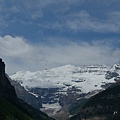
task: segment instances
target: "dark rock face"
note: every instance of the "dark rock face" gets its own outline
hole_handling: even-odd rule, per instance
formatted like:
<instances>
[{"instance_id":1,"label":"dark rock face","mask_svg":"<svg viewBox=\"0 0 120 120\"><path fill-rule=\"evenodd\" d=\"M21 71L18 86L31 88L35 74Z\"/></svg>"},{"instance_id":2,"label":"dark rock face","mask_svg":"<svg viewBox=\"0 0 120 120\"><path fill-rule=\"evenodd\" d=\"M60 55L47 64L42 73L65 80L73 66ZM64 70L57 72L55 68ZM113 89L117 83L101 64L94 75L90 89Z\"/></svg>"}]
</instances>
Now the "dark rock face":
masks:
<instances>
[{"instance_id":1,"label":"dark rock face","mask_svg":"<svg viewBox=\"0 0 120 120\"><path fill-rule=\"evenodd\" d=\"M109 70L109 72L108 70L105 76L105 78L109 80L109 79L113 78L116 79L116 78L120 76L119 73L120 75L120 64L116 64L112 66ZM115 80L115 81L116 81L117 80Z\"/></svg>"},{"instance_id":2,"label":"dark rock face","mask_svg":"<svg viewBox=\"0 0 120 120\"><path fill-rule=\"evenodd\" d=\"M14 87L12 86L10 82L6 76L5 71L5 65L3 61L2 60L1 58L0 61L0 95L1 95L10 100L11 101L17 101L17 95L16 95Z\"/></svg>"},{"instance_id":3,"label":"dark rock face","mask_svg":"<svg viewBox=\"0 0 120 120\"><path fill-rule=\"evenodd\" d=\"M1 79L5 77L5 65L3 61L2 60L1 58L0 60L0 77Z\"/></svg>"},{"instance_id":4,"label":"dark rock face","mask_svg":"<svg viewBox=\"0 0 120 120\"><path fill-rule=\"evenodd\" d=\"M56 99L58 98L58 96L55 96L56 91L58 90L58 88L31 88L31 89L28 89L31 93L34 93L38 95L43 97L41 99L43 104L49 103L49 104L56 103L57 101ZM55 99L56 98L56 99Z\"/></svg>"},{"instance_id":5,"label":"dark rock face","mask_svg":"<svg viewBox=\"0 0 120 120\"><path fill-rule=\"evenodd\" d=\"M114 72L108 71L106 74L105 78L107 79L111 79L111 78L119 76L120 75L116 72Z\"/></svg>"},{"instance_id":6,"label":"dark rock face","mask_svg":"<svg viewBox=\"0 0 120 120\"><path fill-rule=\"evenodd\" d=\"M4 106L0 106L0 120L10 119L8 118L9 115L11 117L15 120L17 118L17 120L21 120L21 113L23 113L23 115L29 115L27 116L31 118L31 120L54 120L48 116L44 113L40 111L39 110L34 108L23 101L17 98L17 95L16 95L14 87L11 85L9 75L8 77L6 73L5 75L5 65L1 58L0 61L0 100L2 100L1 104L4 100ZM10 113L6 112L6 109L10 110L14 113ZM16 110L18 113L17 117L14 115L16 115ZM25 116L25 119L23 120L28 120ZM5 104L6 102L7 104L7 105ZM4 117L6 117L7 115L7 118ZM20 111L20 115L19 113Z\"/></svg>"}]
</instances>

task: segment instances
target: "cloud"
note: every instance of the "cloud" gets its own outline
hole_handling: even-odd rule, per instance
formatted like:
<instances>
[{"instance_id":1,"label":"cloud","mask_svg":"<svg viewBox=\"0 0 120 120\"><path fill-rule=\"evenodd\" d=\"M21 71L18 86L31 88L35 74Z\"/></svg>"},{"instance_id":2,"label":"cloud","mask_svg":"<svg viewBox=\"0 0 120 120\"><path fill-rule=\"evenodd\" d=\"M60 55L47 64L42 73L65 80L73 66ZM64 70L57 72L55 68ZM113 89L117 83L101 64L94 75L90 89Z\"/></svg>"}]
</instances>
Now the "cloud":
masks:
<instances>
[{"instance_id":1,"label":"cloud","mask_svg":"<svg viewBox=\"0 0 120 120\"><path fill-rule=\"evenodd\" d=\"M89 32L87 31L91 32L104 33L120 33L120 11L111 11L108 13L107 13L106 17L102 19L97 17L98 16L93 16L90 14L85 10L82 10L73 12L68 14L62 15L57 20L53 22L49 22L49 21L38 25L41 27L47 29L51 29L58 30L62 32L66 31L73 32Z\"/></svg>"},{"instance_id":2,"label":"cloud","mask_svg":"<svg viewBox=\"0 0 120 120\"><path fill-rule=\"evenodd\" d=\"M52 24L49 28L58 29L68 30L69 32L69 30L77 32L81 32L82 31L86 32L88 31L102 33L119 33L120 31L120 20L119 22L120 16L120 12L116 11L112 12L107 15L107 19L100 19L96 17L91 16L87 11L83 10L80 10L82 11L72 13L67 15L63 17L58 21Z\"/></svg>"},{"instance_id":3,"label":"cloud","mask_svg":"<svg viewBox=\"0 0 120 120\"><path fill-rule=\"evenodd\" d=\"M82 4L84 0L37 0L33 1L35 0L31 0L27 1L29 0L19 1L13 0L9 2L8 1L0 0L0 12L3 16L3 18L6 13L9 16L13 15L13 13L15 18L16 16L15 12L16 13L20 15L21 16L22 16L28 20L32 19L34 20L39 19L43 17L44 17L44 12L46 15L46 10L49 10L47 11L51 13L50 14L54 13L63 12L67 11L71 6L72 5L76 5L77 3Z\"/></svg>"},{"instance_id":4,"label":"cloud","mask_svg":"<svg viewBox=\"0 0 120 120\"><path fill-rule=\"evenodd\" d=\"M102 1L100 0L96 0L96 3L101 4L108 6L115 4L120 4L120 1L118 0L106 0ZM95 0L91 0L93 1Z\"/></svg>"},{"instance_id":5,"label":"cloud","mask_svg":"<svg viewBox=\"0 0 120 120\"><path fill-rule=\"evenodd\" d=\"M64 32L65 30L69 32L86 32L86 31L102 33L119 33L120 29L119 15L120 9L118 7L120 3L118 0L103 0L105 1L95 0L97 1L91 0L88 1L84 0L38 0L34 1L34 0L15 1L15 0L8 2L1 0L0 9L0 28L2 25L3 29L6 24L7 28L7 29L3 30L10 34L12 26L13 30L14 30L13 26L15 25L19 28L18 22L20 22L20 27L22 27L21 29L27 29L23 27L25 26L25 25L28 26L28 23L31 23L31 27L35 26L37 28L41 30L46 32L53 29L56 30L60 30ZM16 30L19 31L19 36L21 32L21 30ZM1 30L2 33L4 31L2 30ZM25 24L23 25L23 23L27 23ZM114 6L118 5L117 6L117 7ZM15 30L14 33L16 32Z\"/></svg>"},{"instance_id":6,"label":"cloud","mask_svg":"<svg viewBox=\"0 0 120 120\"><path fill-rule=\"evenodd\" d=\"M19 5L17 4L19 7L17 8L23 8L22 12L23 10L23 12L26 11L26 12L25 14L30 17L34 19L36 19L40 18L44 16L44 10L47 9L48 9L53 12L53 11L56 12L61 12L61 11L63 12L67 10L68 7L69 9L69 6L79 2L80 3L84 0L78 1L80 0L73 0L75 1L71 0L35 0L37 1L32 0L28 1L29 0L25 0L20 2L19 1ZM55 7L55 11L54 9ZM22 7L23 6L25 7Z\"/></svg>"},{"instance_id":7,"label":"cloud","mask_svg":"<svg viewBox=\"0 0 120 120\"><path fill-rule=\"evenodd\" d=\"M16 37L14 38L8 35L5 36L3 37L4 38L0 37L0 43L1 47L0 48L1 54L9 57L10 56L14 56L12 57L18 56L22 56L26 54L27 53L29 52L27 51L31 51L31 49L30 45L26 44L25 41L18 37Z\"/></svg>"},{"instance_id":8,"label":"cloud","mask_svg":"<svg viewBox=\"0 0 120 120\"><path fill-rule=\"evenodd\" d=\"M79 43L69 42L70 43L65 45L58 43L59 44L54 44L54 43L50 45L36 44L29 43L28 41L23 38L19 37L13 37L9 35L7 35L3 37L0 37L0 46L1 44L0 51L0 55L6 63L7 74L8 73L10 74L19 70L28 70L32 71L41 70L47 68L49 68L63 65L68 64L78 65L95 64L113 64L119 62L120 56L120 49L113 49L113 46L110 46L113 44L107 44L105 41L101 42L96 42L94 41L90 43L84 42Z\"/></svg>"}]
</instances>

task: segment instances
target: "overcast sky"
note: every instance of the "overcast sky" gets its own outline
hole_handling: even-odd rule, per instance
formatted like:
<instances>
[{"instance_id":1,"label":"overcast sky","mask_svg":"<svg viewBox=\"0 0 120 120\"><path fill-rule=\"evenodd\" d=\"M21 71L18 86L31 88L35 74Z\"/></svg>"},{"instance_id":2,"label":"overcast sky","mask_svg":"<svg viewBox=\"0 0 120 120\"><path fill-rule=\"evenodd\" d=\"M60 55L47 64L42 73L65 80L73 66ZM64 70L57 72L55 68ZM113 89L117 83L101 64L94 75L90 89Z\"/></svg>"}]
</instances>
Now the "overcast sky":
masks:
<instances>
[{"instance_id":1,"label":"overcast sky","mask_svg":"<svg viewBox=\"0 0 120 120\"><path fill-rule=\"evenodd\" d=\"M20 70L31 70L29 71L43 70L43 69L55 67L67 64L71 64L79 66L81 65L96 64L102 64L111 65L116 63L120 63L120 0L0 0L0 57L5 61L6 65L7 73L10 74Z\"/></svg>"}]
</instances>

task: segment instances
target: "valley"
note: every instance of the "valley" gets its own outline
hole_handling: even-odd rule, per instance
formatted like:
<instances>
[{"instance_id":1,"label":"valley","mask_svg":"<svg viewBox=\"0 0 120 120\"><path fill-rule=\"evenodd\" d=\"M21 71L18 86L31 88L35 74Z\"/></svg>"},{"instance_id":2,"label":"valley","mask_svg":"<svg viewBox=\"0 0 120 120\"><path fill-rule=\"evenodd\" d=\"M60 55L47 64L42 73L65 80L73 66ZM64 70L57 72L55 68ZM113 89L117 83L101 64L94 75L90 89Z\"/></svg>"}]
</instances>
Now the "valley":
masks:
<instances>
[{"instance_id":1,"label":"valley","mask_svg":"<svg viewBox=\"0 0 120 120\"><path fill-rule=\"evenodd\" d=\"M61 119L60 116L64 116L65 118L63 119L69 119L69 116L71 116L70 109L76 105L77 103L81 103L85 100L98 93L104 90L111 85L114 84L119 77L120 70L120 66L117 64L110 67L103 65L88 65L79 67L72 65L67 65L59 67L46 70L33 72L27 71L20 71L10 76L12 80L17 81L29 94L33 95L36 99L32 99L32 103L29 104L33 105L36 100L40 102L37 104L37 108L48 114L48 115L57 119L57 120ZM27 96L24 96L23 94L23 98Z\"/></svg>"}]
</instances>

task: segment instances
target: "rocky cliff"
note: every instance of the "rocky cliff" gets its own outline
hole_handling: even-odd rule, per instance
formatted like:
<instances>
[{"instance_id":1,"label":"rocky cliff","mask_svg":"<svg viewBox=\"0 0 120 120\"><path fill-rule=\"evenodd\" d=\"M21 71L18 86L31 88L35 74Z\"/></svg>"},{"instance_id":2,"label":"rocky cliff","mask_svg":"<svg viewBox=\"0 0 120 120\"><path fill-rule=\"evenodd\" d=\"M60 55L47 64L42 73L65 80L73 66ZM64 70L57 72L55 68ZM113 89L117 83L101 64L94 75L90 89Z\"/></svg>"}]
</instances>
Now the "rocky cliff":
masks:
<instances>
[{"instance_id":1,"label":"rocky cliff","mask_svg":"<svg viewBox=\"0 0 120 120\"><path fill-rule=\"evenodd\" d=\"M14 88L11 84L9 80L10 80L8 75L5 72L5 64L2 60L1 58L0 61L0 120L54 120L51 118L46 114L37 109L34 108L26 103L20 99L18 99Z\"/></svg>"},{"instance_id":2,"label":"rocky cliff","mask_svg":"<svg viewBox=\"0 0 120 120\"><path fill-rule=\"evenodd\" d=\"M5 65L3 61L2 60L1 58L0 60L0 95L3 96L12 102L17 102L18 101L17 96L15 92L15 90L13 86L12 86L10 82L6 76L5 71Z\"/></svg>"}]
</instances>

